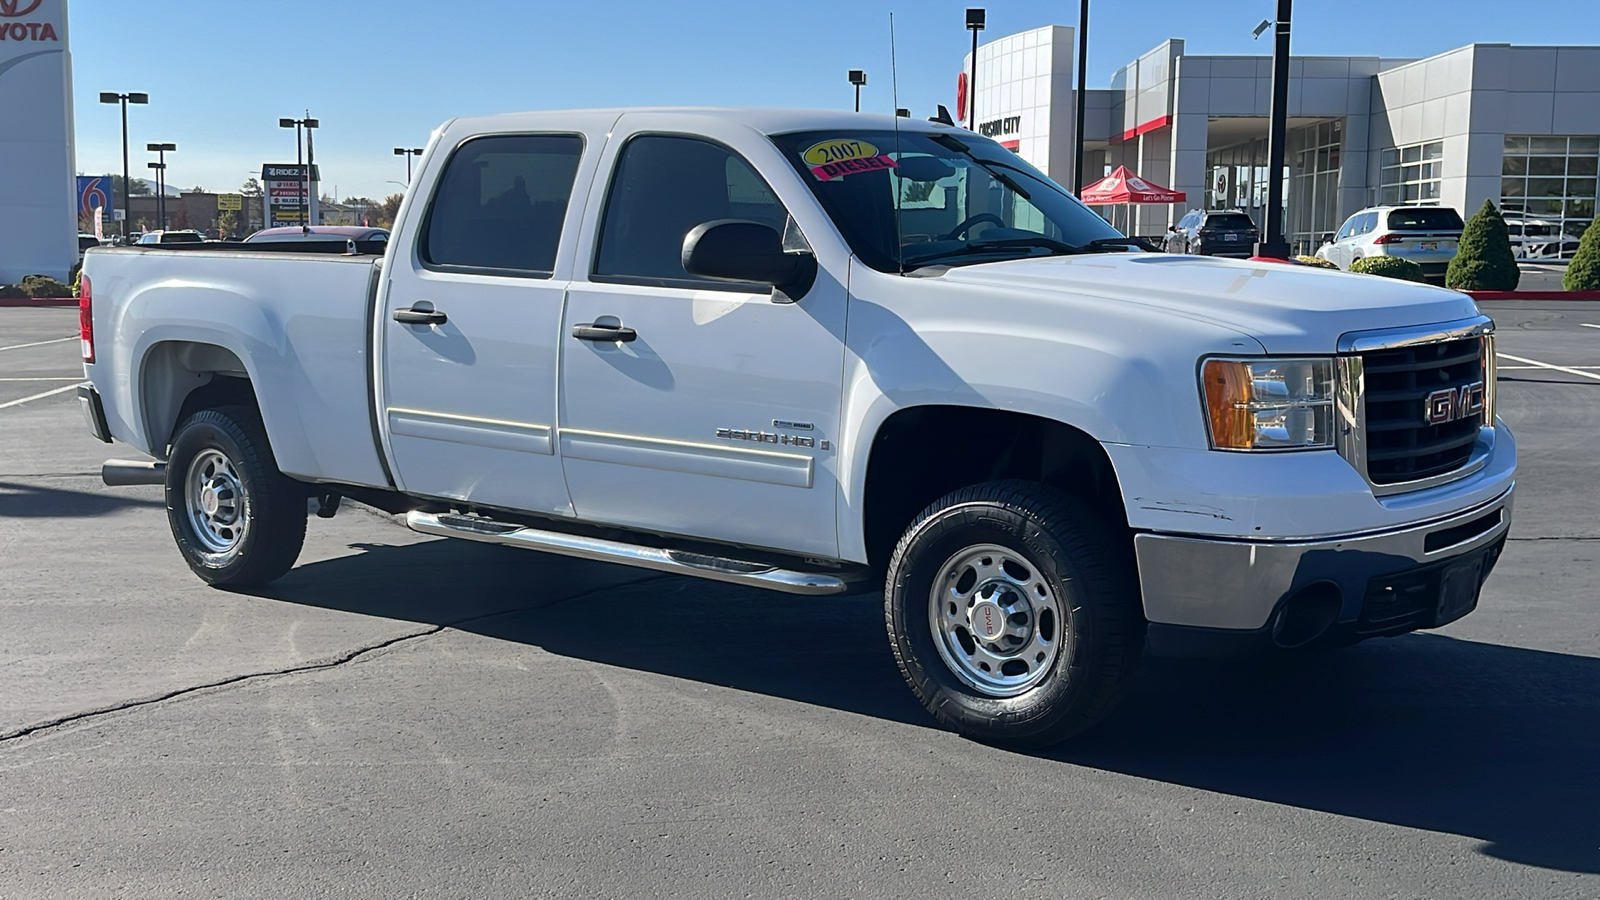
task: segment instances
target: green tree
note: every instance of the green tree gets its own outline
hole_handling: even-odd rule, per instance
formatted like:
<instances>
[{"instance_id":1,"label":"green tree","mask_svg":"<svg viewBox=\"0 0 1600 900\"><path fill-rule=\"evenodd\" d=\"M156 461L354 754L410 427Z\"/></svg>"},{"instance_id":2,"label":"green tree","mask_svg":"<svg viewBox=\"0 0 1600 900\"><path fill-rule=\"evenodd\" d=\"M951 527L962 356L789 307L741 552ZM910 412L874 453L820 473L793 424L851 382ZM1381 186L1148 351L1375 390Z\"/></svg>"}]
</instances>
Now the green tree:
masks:
<instances>
[{"instance_id":1,"label":"green tree","mask_svg":"<svg viewBox=\"0 0 1600 900\"><path fill-rule=\"evenodd\" d=\"M241 186L240 191L241 194L251 196L259 196L263 193L263 189L258 179L251 177L245 180Z\"/></svg>"},{"instance_id":2,"label":"green tree","mask_svg":"<svg viewBox=\"0 0 1600 900\"><path fill-rule=\"evenodd\" d=\"M392 228L400 205L403 199L403 194L396 193L390 195L373 209L371 225L375 227L386 228Z\"/></svg>"},{"instance_id":3,"label":"green tree","mask_svg":"<svg viewBox=\"0 0 1600 900\"><path fill-rule=\"evenodd\" d=\"M1600 229L1592 221L1583 234L1577 252L1571 261L1563 278L1563 286L1568 291L1600 291Z\"/></svg>"},{"instance_id":4,"label":"green tree","mask_svg":"<svg viewBox=\"0 0 1600 900\"><path fill-rule=\"evenodd\" d=\"M135 178L130 181L130 196L147 196L153 194L153 190L150 184L143 179ZM117 197L121 197L123 193L123 178L119 175L111 175L113 189Z\"/></svg>"},{"instance_id":5,"label":"green tree","mask_svg":"<svg viewBox=\"0 0 1600 900\"><path fill-rule=\"evenodd\" d=\"M1457 253L1450 263L1446 275L1446 287L1462 290L1508 291L1515 290L1520 279L1520 272L1513 254L1507 225L1499 211L1491 201L1486 200L1483 207L1465 225Z\"/></svg>"}]
</instances>

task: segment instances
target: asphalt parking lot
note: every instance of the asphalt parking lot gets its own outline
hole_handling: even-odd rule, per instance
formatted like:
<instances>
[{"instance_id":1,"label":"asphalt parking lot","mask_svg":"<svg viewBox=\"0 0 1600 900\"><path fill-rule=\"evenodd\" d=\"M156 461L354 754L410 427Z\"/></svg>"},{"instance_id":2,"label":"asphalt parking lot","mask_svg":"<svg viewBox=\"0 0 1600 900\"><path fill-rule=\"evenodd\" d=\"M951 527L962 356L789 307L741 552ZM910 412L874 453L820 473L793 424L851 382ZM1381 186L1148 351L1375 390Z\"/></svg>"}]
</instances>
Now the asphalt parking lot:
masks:
<instances>
[{"instance_id":1,"label":"asphalt parking lot","mask_svg":"<svg viewBox=\"0 0 1600 900\"><path fill-rule=\"evenodd\" d=\"M0 309L0 897L203 896L577 896L1520 897L1600 897L1600 413L1600 303L1485 303L1499 323L1502 415L1517 432L1523 459L1512 539L1474 614L1437 632L1381 640L1293 664L1150 661L1114 719L1077 743L1032 756L981 746L937 730L903 685L887 651L878 596L803 599L412 534L383 514L350 505L333 520L313 519L300 567L257 597L210 590L190 575L170 542L159 488L105 488L97 466L118 453L86 434L71 387L79 378L76 310Z\"/></svg>"}]
</instances>

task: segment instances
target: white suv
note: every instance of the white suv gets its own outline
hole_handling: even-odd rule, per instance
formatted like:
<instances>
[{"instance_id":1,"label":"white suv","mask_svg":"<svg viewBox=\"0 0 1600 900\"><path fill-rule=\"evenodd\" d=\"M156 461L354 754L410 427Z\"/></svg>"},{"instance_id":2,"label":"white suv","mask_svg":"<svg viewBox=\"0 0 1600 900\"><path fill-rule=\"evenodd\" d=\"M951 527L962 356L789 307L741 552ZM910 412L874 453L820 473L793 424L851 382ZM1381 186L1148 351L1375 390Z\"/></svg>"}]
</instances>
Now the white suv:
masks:
<instances>
[{"instance_id":1,"label":"white suv","mask_svg":"<svg viewBox=\"0 0 1600 900\"><path fill-rule=\"evenodd\" d=\"M1417 263L1430 283L1442 284L1450 261L1456 254L1463 227L1461 216L1453 208L1434 206L1403 206L1399 207L1372 207L1360 211L1348 218L1331 241L1317 250L1316 256L1334 263L1342 270L1348 270L1354 261L1365 257L1386 255L1404 258Z\"/></svg>"}]
</instances>

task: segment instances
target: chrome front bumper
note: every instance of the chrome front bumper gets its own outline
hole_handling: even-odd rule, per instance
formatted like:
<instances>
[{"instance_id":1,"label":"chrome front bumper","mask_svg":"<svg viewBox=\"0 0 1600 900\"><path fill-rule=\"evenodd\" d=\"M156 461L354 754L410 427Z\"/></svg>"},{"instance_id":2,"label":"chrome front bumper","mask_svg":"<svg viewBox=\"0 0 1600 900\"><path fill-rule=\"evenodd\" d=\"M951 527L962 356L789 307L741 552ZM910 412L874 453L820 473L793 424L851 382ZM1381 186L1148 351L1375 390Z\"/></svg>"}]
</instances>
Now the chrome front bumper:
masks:
<instances>
[{"instance_id":1,"label":"chrome front bumper","mask_svg":"<svg viewBox=\"0 0 1600 900\"><path fill-rule=\"evenodd\" d=\"M1254 632L1269 626L1276 611L1285 600L1313 584L1333 584L1341 595L1340 624L1361 622L1372 591L1382 592L1411 572L1420 572L1478 552L1496 553L1510 526L1514 485L1493 500L1447 517L1392 530L1305 541L1231 541L1152 533L1136 534L1135 546L1146 619L1155 624Z\"/></svg>"}]
</instances>

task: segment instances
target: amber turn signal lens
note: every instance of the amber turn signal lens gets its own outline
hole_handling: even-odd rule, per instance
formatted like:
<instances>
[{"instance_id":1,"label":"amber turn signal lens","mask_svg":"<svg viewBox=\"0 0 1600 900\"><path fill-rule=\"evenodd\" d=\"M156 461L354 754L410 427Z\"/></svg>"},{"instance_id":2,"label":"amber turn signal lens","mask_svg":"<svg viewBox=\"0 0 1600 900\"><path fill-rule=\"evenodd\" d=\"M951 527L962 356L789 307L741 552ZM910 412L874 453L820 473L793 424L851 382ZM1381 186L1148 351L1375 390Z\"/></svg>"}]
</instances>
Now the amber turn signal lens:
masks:
<instances>
[{"instance_id":1,"label":"amber turn signal lens","mask_svg":"<svg viewBox=\"0 0 1600 900\"><path fill-rule=\"evenodd\" d=\"M1250 404L1253 398L1251 371L1247 363L1237 360L1211 359L1204 364L1202 376L1213 446L1219 449L1251 449L1254 445L1255 431Z\"/></svg>"}]
</instances>

